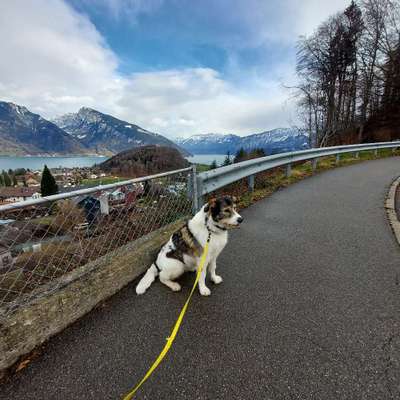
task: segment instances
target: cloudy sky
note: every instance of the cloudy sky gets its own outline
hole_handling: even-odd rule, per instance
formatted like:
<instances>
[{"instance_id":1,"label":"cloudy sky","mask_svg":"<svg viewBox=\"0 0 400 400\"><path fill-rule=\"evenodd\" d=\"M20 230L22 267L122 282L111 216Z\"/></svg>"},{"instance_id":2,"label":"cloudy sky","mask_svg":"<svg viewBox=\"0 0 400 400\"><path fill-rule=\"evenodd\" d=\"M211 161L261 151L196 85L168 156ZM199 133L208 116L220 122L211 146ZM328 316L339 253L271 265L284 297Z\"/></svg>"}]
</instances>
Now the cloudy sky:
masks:
<instances>
[{"instance_id":1,"label":"cloudy sky","mask_svg":"<svg viewBox=\"0 0 400 400\"><path fill-rule=\"evenodd\" d=\"M275 128L297 125L296 111L291 93L283 86L295 84L295 47L298 36L312 33L316 26L329 15L343 9L350 1L341 0L76 0L14 0L2 3L0 15L0 100L16 102L48 118L68 112L75 112L82 106L91 107L171 137L211 132L249 134Z\"/></svg>"}]
</instances>

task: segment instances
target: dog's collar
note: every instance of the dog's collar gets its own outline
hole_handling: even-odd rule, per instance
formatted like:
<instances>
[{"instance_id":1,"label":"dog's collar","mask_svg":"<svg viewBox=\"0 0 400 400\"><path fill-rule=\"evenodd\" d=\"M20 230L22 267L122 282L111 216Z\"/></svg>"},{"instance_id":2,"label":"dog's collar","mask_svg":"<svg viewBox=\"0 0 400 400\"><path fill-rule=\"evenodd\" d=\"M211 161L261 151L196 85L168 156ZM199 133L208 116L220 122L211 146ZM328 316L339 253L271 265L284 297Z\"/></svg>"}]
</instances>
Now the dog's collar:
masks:
<instances>
[{"instance_id":1,"label":"dog's collar","mask_svg":"<svg viewBox=\"0 0 400 400\"><path fill-rule=\"evenodd\" d=\"M209 233L209 235L210 237L211 233L217 233L217 231L212 230L208 225L208 215L206 215L205 218L205 225ZM218 224L214 224L215 228L216 227L222 231L226 231L227 229L227 228L219 226Z\"/></svg>"},{"instance_id":2,"label":"dog's collar","mask_svg":"<svg viewBox=\"0 0 400 400\"><path fill-rule=\"evenodd\" d=\"M161 270L156 261L155 260L153 264L155 265L155 266L159 274L161 271Z\"/></svg>"}]
</instances>

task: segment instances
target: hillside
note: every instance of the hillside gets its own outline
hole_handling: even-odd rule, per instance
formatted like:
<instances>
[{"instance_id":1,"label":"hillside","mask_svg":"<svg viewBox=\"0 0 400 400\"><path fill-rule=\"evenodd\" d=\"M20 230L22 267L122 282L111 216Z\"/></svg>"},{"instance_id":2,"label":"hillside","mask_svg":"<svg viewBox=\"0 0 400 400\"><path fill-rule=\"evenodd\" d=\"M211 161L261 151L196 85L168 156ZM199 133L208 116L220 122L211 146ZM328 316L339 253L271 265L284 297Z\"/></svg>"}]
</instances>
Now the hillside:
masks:
<instances>
[{"instance_id":1,"label":"hillside","mask_svg":"<svg viewBox=\"0 0 400 400\"><path fill-rule=\"evenodd\" d=\"M300 130L293 128L280 128L242 137L232 134L227 135L210 133L211 134L196 135L183 139L177 139L176 142L182 147L188 151L195 154L226 154L227 152L234 153L241 148L247 150L251 150L257 148L262 148L268 154L303 149L308 147L308 137Z\"/></svg>"},{"instance_id":2,"label":"hillside","mask_svg":"<svg viewBox=\"0 0 400 400\"><path fill-rule=\"evenodd\" d=\"M190 164L177 149L164 146L149 145L124 151L112 157L98 166L101 170L115 175L127 177L137 177L184 168L190 166Z\"/></svg>"},{"instance_id":3,"label":"hillside","mask_svg":"<svg viewBox=\"0 0 400 400\"><path fill-rule=\"evenodd\" d=\"M157 145L174 147L180 151L185 155L189 155L185 150L181 149L178 145L161 135L151 132L131 123L118 119L114 117L86 107L82 107L77 113L66 114L53 120L53 122L68 133L82 144L86 148L93 149L96 153L105 154L115 154L131 148L148 145Z\"/></svg>"},{"instance_id":4,"label":"hillside","mask_svg":"<svg viewBox=\"0 0 400 400\"><path fill-rule=\"evenodd\" d=\"M0 101L0 155L45 155L84 154L89 152L79 142L53 123L43 118L39 115L31 112L25 107L12 103Z\"/></svg>"}]
</instances>

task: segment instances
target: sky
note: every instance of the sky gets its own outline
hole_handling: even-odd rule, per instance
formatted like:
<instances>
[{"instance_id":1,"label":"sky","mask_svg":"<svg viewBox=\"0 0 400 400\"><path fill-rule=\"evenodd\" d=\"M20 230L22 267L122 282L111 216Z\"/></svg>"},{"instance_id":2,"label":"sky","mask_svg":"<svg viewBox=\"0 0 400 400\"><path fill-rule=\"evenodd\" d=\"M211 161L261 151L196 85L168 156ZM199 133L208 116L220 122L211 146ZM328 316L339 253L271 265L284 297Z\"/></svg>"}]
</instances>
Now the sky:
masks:
<instances>
[{"instance_id":1,"label":"sky","mask_svg":"<svg viewBox=\"0 0 400 400\"><path fill-rule=\"evenodd\" d=\"M46 118L51 118L70 112L77 112L81 106L91 107L171 138L213 132L246 135L280 127L297 126L299 122L293 91L286 87L296 85L295 63L296 59L296 43L301 35L310 35L322 21L330 15L342 10L349 4L350 0L24 0L2 1L0 16L0 100L13 102L24 106Z\"/></svg>"}]
</instances>

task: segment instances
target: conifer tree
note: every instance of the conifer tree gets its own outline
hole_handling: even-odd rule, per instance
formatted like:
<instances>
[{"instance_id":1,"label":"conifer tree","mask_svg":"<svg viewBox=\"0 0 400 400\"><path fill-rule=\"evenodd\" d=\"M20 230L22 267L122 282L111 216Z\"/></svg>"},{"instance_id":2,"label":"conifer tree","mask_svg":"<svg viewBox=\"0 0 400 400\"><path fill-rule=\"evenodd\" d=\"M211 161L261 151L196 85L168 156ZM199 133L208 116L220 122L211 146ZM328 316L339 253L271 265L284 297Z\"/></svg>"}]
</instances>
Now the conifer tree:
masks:
<instances>
[{"instance_id":1,"label":"conifer tree","mask_svg":"<svg viewBox=\"0 0 400 400\"><path fill-rule=\"evenodd\" d=\"M58 187L55 180L47 166L48 165L45 165L42 173L41 186L41 194L43 197L53 195L58 193Z\"/></svg>"}]
</instances>

